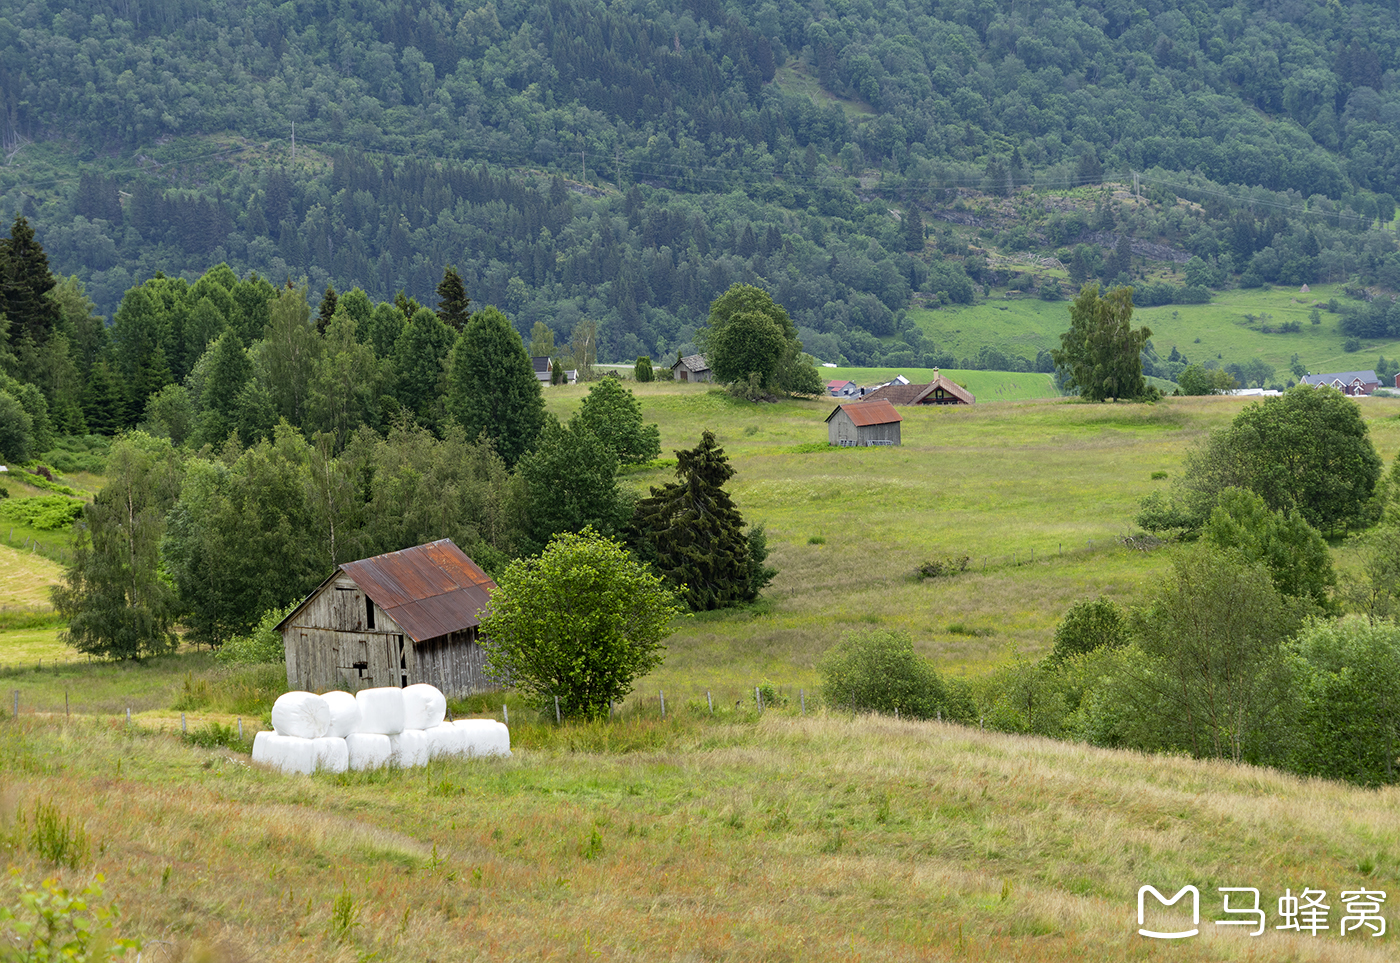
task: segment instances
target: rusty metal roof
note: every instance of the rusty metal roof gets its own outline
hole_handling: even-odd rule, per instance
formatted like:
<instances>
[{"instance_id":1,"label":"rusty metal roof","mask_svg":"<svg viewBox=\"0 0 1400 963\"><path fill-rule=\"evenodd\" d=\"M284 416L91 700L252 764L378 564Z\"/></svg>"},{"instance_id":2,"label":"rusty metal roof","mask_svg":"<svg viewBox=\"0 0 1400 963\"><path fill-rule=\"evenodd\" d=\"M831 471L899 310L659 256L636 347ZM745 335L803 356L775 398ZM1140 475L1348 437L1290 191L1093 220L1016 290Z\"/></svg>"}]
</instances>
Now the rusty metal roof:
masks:
<instances>
[{"instance_id":1,"label":"rusty metal roof","mask_svg":"<svg viewBox=\"0 0 1400 963\"><path fill-rule=\"evenodd\" d=\"M859 427L901 422L902 418L888 401L874 400L841 405L831 413L825 421L829 421L839 411L845 411L855 425Z\"/></svg>"},{"instance_id":2,"label":"rusty metal roof","mask_svg":"<svg viewBox=\"0 0 1400 963\"><path fill-rule=\"evenodd\" d=\"M448 538L407 549L341 565L339 569L351 579L417 643L478 625L478 612L487 607L495 582Z\"/></svg>"}]
</instances>

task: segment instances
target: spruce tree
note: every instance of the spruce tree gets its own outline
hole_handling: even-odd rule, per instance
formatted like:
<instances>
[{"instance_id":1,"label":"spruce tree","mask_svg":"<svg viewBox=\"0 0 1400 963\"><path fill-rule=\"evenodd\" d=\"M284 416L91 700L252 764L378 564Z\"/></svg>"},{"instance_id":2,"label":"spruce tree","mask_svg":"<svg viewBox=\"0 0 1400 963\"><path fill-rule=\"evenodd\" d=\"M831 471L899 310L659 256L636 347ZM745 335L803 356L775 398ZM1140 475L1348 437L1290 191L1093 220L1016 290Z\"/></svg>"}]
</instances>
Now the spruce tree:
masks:
<instances>
[{"instance_id":1,"label":"spruce tree","mask_svg":"<svg viewBox=\"0 0 1400 963\"><path fill-rule=\"evenodd\" d=\"M459 337L431 311L420 308L402 332L395 346L393 357L397 380L396 397L400 405L414 412L420 424L435 429L439 426L439 407L443 393L442 384L445 363Z\"/></svg>"},{"instance_id":2,"label":"spruce tree","mask_svg":"<svg viewBox=\"0 0 1400 963\"><path fill-rule=\"evenodd\" d=\"M442 322L455 332L459 332L464 329L469 318L469 308L471 301L467 294L462 279L452 266L445 267L443 278L435 290L439 298L437 313Z\"/></svg>"},{"instance_id":3,"label":"spruce tree","mask_svg":"<svg viewBox=\"0 0 1400 963\"><path fill-rule=\"evenodd\" d=\"M46 295L55 287L56 281L50 272L46 253L35 237L35 232L24 215L17 215L8 238L0 239L0 309L8 318L11 326L10 337L13 342L27 338L41 345L57 325L60 317L58 304Z\"/></svg>"},{"instance_id":4,"label":"spruce tree","mask_svg":"<svg viewBox=\"0 0 1400 963\"><path fill-rule=\"evenodd\" d=\"M527 452L534 448L545 422L542 390L522 340L503 313L493 307L488 307L472 316L452 351L447 402L449 413L466 431L468 438L473 439L484 433L490 439L505 462L512 466Z\"/></svg>"},{"instance_id":5,"label":"spruce tree","mask_svg":"<svg viewBox=\"0 0 1400 963\"><path fill-rule=\"evenodd\" d=\"M678 451L677 481L651 490L651 495L638 502L633 518L629 541L638 556L650 562L675 588L693 610L711 610L754 600L760 587L772 578L773 570L764 568L760 558L756 569L743 518L722 486L736 473L712 432L705 430L699 445L690 451ZM757 545L766 556L766 545Z\"/></svg>"},{"instance_id":6,"label":"spruce tree","mask_svg":"<svg viewBox=\"0 0 1400 963\"><path fill-rule=\"evenodd\" d=\"M333 286L328 285L324 293L323 298L320 304L316 327L319 334L324 335L335 313L338 303L338 296Z\"/></svg>"}]
</instances>

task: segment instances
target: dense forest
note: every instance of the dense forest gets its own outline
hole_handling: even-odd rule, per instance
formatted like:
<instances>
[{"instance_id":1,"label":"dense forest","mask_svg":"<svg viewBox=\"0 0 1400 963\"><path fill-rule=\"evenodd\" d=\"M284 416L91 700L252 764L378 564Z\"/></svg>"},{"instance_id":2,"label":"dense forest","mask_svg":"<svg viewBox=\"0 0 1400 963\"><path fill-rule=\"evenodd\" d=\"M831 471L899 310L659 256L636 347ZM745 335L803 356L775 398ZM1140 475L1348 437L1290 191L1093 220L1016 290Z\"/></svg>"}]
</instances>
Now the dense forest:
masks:
<instances>
[{"instance_id":1,"label":"dense forest","mask_svg":"<svg viewBox=\"0 0 1400 963\"><path fill-rule=\"evenodd\" d=\"M1033 6L970 0L789 0L748 5L706 0L655 3L379 2L77 2L3 0L0 16L0 128L9 165L0 169L0 209L26 213L61 274L77 274L102 315L113 315L127 290L160 273L193 281L215 264L320 290L358 288L385 302L401 291L429 305L444 263L455 265L475 301L503 306L524 334L541 321L563 339L583 317L600 323L599 357L615 361L686 348L710 301L736 282L762 284L790 311L810 352L823 361L963 363L913 336L902 313L917 292L925 303L968 302L1001 278L983 255L988 248L1053 252L1079 277L1134 280L1150 262L1122 241L1154 242L1195 261L1192 282L1153 296L1190 300L1219 285L1342 280L1400 288L1400 263L1388 225L1400 190L1400 55L1394 11L1377 3L1059 2ZM1081 188L1066 205L1026 204L1010 215L968 209L967 196L1011 196L1028 184L1043 192ZM1138 171L1151 204L1124 206L1084 188ZM976 227L978 247L963 234L925 230L936 222ZM1400 328L1368 316L1365 330Z\"/></svg>"}]
</instances>

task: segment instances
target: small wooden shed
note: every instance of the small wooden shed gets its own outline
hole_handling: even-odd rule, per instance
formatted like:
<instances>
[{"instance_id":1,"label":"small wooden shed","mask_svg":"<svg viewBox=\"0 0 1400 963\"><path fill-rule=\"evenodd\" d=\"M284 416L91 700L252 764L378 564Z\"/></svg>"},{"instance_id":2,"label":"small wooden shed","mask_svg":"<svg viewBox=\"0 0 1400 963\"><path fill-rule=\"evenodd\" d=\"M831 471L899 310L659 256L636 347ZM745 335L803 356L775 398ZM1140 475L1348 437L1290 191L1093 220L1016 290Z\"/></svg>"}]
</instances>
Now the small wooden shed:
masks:
<instances>
[{"instance_id":1,"label":"small wooden shed","mask_svg":"<svg viewBox=\"0 0 1400 963\"><path fill-rule=\"evenodd\" d=\"M713 382L713 374L707 362L703 356L697 354L683 357L671 366L674 379L679 381L700 382Z\"/></svg>"},{"instance_id":2,"label":"small wooden shed","mask_svg":"<svg viewBox=\"0 0 1400 963\"><path fill-rule=\"evenodd\" d=\"M897 446L901 444L900 430L902 418L888 401L875 400L839 405L827 418L830 445L836 446Z\"/></svg>"},{"instance_id":3,"label":"small wooden shed","mask_svg":"<svg viewBox=\"0 0 1400 963\"><path fill-rule=\"evenodd\" d=\"M295 689L317 692L429 683L449 697L459 698L493 687L484 674L485 654L479 643L479 613L486 608L496 584L448 538L338 566L326 580L277 625L284 639L288 684Z\"/></svg>"}]
</instances>

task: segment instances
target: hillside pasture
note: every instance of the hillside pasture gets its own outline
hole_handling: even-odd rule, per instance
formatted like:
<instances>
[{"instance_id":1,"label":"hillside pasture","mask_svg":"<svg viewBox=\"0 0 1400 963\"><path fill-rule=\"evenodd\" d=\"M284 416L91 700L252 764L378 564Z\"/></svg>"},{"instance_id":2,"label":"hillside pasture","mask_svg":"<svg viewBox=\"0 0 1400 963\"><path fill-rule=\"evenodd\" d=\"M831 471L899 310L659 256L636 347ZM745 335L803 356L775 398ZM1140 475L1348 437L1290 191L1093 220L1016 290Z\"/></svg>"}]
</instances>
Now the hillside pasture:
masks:
<instances>
[{"instance_id":1,"label":"hillside pasture","mask_svg":"<svg viewBox=\"0 0 1400 963\"><path fill-rule=\"evenodd\" d=\"M1192 363L1239 363L1256 358L1275 367L1280 384L1292 378L1289 368L1294 353L1312 373L1372 368L1381 353L1390 358L1400 353L1400 340L1365 340L1361 351L1350 353L1343 351L1344 336L1337 327L1341 316L1326 310L1330 298L1348 304L1341 285L1314 285L1307 295L1292 287L1237 289L1215 293L1209 304L1135 307L1132 323L1151 328L1153 345L1164 360L1174 347ZM975 357L983 344L992 344L1004 351L1033 360L1039 350L1059 348L1059 335L1069 327L1068 303L1024 298L1003 300L994 298L973 306L955 306L932 310L910 310L909 315L934 345L959 357ZM1260 329L1265 323L1275 328L1288 321L1300 324L1299 332L1264 334ZM1315 306L1321 314L1321 324L1312 325L1309 316Z\"/></svg>"},{"instance_id":2,"label":"hillside pasture","mask_svg":"<svg viewBox=\"0 0 1400 963\"><path fill-rule=\"evenodd\" d=\"M102 872L107 895L120 903L122 934L167 942L171 959L321 961L550 960L821 961L1019 960L1112 963L1169 956L1184 961L1251 959L1369 963L1393 959L1395 935L1337 934L1342 903L1331 900L1333 931L1317 937L1275 931L1273 906L1286 889L1396 889L1397 790L1366 791L1240 766L1097 749L940 724L782 710L705 712L676 705L666 720L632 715L612 724L548 726L522 721L513 726L513 759L440 762L412 770L289 778L250 765L246 753L189 745L168 720L127 727L122 717L23 716L0 724L0 755L7 771L0 828L18 842L8 858L31 885L48 874L71 886ZM1201 889L1201 936L1166 947L1137 935L1136 894L1144 883L1170 894L1190 882ZM53 866L23 830L43 803L83 832L73 869ZM1221 926L1220 886L1258 887L1271 927L1259 938Z\"/></svg>"}]
</instances>

